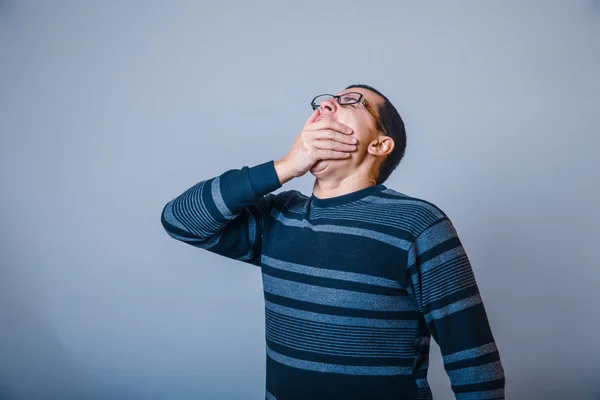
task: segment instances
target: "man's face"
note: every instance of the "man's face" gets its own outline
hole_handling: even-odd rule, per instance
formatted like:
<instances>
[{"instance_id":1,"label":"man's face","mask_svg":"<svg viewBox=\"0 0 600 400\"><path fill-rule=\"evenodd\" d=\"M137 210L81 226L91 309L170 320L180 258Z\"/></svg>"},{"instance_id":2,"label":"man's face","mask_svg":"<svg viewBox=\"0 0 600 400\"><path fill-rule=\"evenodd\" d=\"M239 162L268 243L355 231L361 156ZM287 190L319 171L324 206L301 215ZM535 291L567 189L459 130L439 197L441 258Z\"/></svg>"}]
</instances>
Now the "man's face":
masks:
<instances>
[{"instance_id":1,"label":"man's face","mask_svg":"<svg viewBox=\"0 0 600 400\"><path fill-rule=\"evenodd\" d=\"M358 139L357 146L357 150L351 153L351 157L346 159L328 160L323 160L318 162L311 168L311 172L316 173L323 172L329 165L334 166L347 167L348 165L359 164L364 158L369 143L383 133L377 129L377 123L375 119L368 111L363 104L359 103L348 105L340 105L335 98L322 101L320 108L320 115L316 118L315 122L324 118L329 118L346 125L354 129L352 135ZM380 105L384 102L383 98L375 93L363 88L350 88L337 93L335 95L342 95L349 92L357 92L362 94L363 98L367 100L374 110L379 110Z\"/></svg>"}]
</instances>

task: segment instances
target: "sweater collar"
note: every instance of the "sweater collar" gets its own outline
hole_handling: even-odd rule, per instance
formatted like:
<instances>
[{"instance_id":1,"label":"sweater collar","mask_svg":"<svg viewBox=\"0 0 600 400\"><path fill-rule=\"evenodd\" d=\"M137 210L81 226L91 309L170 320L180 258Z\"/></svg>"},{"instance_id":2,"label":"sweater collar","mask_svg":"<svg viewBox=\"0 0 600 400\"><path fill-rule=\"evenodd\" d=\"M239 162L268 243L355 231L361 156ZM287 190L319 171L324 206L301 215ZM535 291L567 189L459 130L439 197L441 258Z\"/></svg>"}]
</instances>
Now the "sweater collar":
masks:
<instances>
[{"instance_id":1,"label":"sweater collar","mask_svg":"<svg viewBox=\"0 0 600 400\"><path fill-rule=\"evenodd\" d=\"M328 198L319 198L312 194L309 199L312 204L317 207L326 207L337 206L353 202L354 201L362 199L377 192L387 189L383 184L377 184L356 191L341 195Z\"/></svg>"}]
</instances>

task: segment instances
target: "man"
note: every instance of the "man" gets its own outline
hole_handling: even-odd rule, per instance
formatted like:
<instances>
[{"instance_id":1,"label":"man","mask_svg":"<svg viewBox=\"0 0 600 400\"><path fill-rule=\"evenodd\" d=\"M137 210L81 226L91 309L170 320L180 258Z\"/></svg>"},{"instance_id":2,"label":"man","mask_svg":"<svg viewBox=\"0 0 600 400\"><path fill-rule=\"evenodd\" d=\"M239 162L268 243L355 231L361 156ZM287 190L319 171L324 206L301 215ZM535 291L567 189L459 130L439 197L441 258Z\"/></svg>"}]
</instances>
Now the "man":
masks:
<instances>
[{"instance_id":1,"label":"man","mask_svg":"<svg viewBox=\"0 0 600 400\"><path fill-rule=\"evenodd\" d=\"M262 268L266 325L266 400L311 399L432 399L432 394L426 379L430 339L432 335L441 348L444 364L457 400L504 399L505 374L469 260L448 216L434 204L387 188L383 184L404 155L406 140L403 121L393 105L377 89L364 85L353 85L338 94L317 96L311 104L314 110L285 157L251 167L229 170L222 175L200 182L166 204L162 213L162 224L170 236L191 245ZM309 172L316 177L311 197L294 190L271 193L290 180Z\"/></svg>"}]
</instances>

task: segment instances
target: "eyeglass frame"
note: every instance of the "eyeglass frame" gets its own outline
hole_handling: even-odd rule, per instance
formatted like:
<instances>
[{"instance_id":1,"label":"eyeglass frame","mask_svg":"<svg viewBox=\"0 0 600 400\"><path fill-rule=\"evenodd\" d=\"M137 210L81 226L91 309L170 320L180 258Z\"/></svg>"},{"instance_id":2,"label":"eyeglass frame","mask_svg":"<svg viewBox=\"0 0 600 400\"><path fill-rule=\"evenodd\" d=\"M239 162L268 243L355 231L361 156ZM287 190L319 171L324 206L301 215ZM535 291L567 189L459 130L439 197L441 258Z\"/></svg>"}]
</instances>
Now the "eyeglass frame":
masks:
<instances>
[{"instance_id":1,"label":"eyeglass frame","mask_svg":"<svg viewBox=\"0 0 600 400\"><path fill-rule=\"evenodd\" d=\"M359 103L363 105L366 109L374 118L379 126L387 137L389 135L383 123L376 113L374 109L366 99L367 98L363 99L363 94L356 92L347 92L341 95L335 95L326 93L315 96L311 102L311 107L315 110L321 106L314 103L318 97L326 95L336 99L337 103L341 105L348 105L355 104ZM340 98L344 95L348 94L356 94L360 96L356 101L349 103L340 104Z\"/></svg>"}]
</instances>

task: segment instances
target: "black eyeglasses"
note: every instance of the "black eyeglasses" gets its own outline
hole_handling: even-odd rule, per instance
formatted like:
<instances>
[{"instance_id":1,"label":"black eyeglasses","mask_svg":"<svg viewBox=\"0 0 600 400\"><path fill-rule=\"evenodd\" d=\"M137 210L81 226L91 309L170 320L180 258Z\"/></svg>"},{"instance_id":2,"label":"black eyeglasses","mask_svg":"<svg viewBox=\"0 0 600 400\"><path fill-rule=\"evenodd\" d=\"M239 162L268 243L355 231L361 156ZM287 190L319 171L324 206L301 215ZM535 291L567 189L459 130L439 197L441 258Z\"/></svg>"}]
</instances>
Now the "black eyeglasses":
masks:
<instances>
[{"instance_id":1,"label":"black eyeglasses","mask_svg":"<svg viewBox=\"0 0 600 400\"><path fill-rule=\"evenodd\" d=\"M357 92L349 92L341 95L323 94L317 96L312 100L311 105L314 110L320 107L322 102L330 99L335 98L340 105L349 105L359 103L363 105L367 110L375 119L378 125L387 137L389 136L381 120L373 108L366 99L364 99L362 94Z\"/></svg>"}]
</instances>

